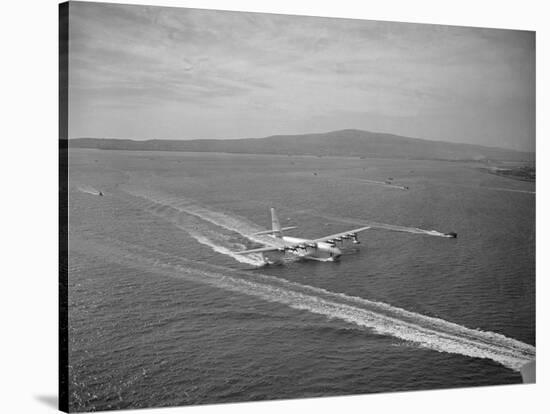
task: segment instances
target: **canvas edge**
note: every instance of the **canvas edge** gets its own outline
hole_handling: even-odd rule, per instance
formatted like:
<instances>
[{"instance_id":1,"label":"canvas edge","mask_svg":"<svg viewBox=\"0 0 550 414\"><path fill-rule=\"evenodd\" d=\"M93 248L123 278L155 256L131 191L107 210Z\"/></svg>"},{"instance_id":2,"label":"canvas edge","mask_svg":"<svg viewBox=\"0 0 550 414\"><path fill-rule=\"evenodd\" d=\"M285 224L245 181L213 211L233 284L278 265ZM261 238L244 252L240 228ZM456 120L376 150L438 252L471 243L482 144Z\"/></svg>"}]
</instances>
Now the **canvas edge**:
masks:
<instances>
[{"instance_id":1,"label":"canvas edge","mask_svg":"<svg viewBox=\"0 0 550 414\"><path fill-rule=\"evenodd\" d=\"M69 62L68 58L69 46L69 1L59 4L59 110L59 165L59 182L59 207L58 211L59 217L59 280L58 284L59 302L59 311L58 373L58 409L65 412L69 412L68 389L68 256L68 108L68 98Z\"/></svg>"}]
</instances>

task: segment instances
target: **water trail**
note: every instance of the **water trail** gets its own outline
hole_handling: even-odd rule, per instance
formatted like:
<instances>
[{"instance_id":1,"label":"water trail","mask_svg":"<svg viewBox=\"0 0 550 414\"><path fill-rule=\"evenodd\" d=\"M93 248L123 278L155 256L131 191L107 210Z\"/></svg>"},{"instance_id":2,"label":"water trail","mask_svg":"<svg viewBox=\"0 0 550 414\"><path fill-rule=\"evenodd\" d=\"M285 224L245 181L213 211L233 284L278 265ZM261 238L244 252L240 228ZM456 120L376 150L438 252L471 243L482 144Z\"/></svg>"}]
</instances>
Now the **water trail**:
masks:
<instances>
[{"instance_id":1,"label":"water trail","mask_svg":"<svg viewBox=\"0 0 550 414\"><path fill-rule=\"evenodd\" d=\"M469 185L455 184L451 184L454 186L458 186L472 189L489 190L497 191L510 192L530 194L536 194L536 191L528 190L499 187L483 186L476 187ZM399 185L392 182L387 182L358 178L347 178L348 181L382 186L404 190L408 190L408 186Z\"/></svg>"},{"instance_id":2,"label":"water trail","mask_svg":"<svg viewBox=\"0 0 550 414\"><path fill-rule=\"evenodd\" d=\"M224 229L237 233L251 241L258 243L284 246L282 242L269 236L253 234L266 229L255 224L244 218L215 211L206 208L193 201L182 198L174 197L168 197L157 194L133 191L129 194L146 199L156 204L160 209L163 206L168 206L178 211L194 216Z\"/></svg>"},{"instance_id":3,"label":"water trail","mask_svg":"<svg viewBox=\"0 0 550 414\"><path fill-rule=\"evenodd\" d=\"M94 195L99 195L100 192L98 190L91 186L87 185L82 185L84 186L78 186L77 189L82 192Z\"/></svg>"},{"instance_id":4,"label":"water trail","mask_svg":"<svg viewBox=\"0 0 550 414\"><path fill-rule=\"evenodd\" d=\"M150 196L146 197L142 194L132 194L147 199L142 207L153 214L168 220L186 232L198 242L209 247L214 251L227 256L241 263L249 264L258 267L267 264L261 254L238 255L234 252L247 249L245 245L234 241L233 238L210 228L205 223L213 224L218 228L222 228L236 233L254 242L275 244L279 242L271 237L266 240L266 236L254 236L253 233L264 229L242 219L222 213L213 211L184 199L174 197Z\"/></svg>"},{"instance_id":5,"label":"water trail","mask_svg":"<svg viewBox=\"0 0 550 414\"><path fill-rule=\"evenodd\" d=\"M361 226L369 226L373 228L377 228L395 231L412 233L415 234L422 234L439 237L444 237L448 238L453 236L449 235L436 230L429 230L412 227L403 226L377 222L366 220L360 220L349 218L332 216L332 215L321 214L311 210L310 211L313 215L332 221Z\"/></svg>"},{"instance_id":6,"label":"water trail","mask_svg":"<svg viewBox=\"0 0 550 414\"><path fill-rule=\"evenodd\" d=\"M367 179L357 178L349 178L346 180L354 182L370 184L399 189L402 190L406 190L409 188L408 187L391 183L387 182L371 180Z\"/></svg>"},{"instance_id":7,"label":"water trail","mask_svg":"<svg viewBox=\"0 0 550 414\"><path fill-rule=\"evenodd\" d=\"M428 230L412 227L408 227L388 224L382 223L373 222L369 222L369 225L374 228L385 229L395 231L406 232L416 234L422 234L439 237L444 237L449 238L453 236L440 232L436 230Z\"/></svg>"},{"instance_id":8,"label":"water trail","mask_svg":"<svg viewBox=\"0 0 550 414\"><path fill-rule=\"evenodd\" d=\"M344 181L349 182L363 184L380 186L402 190L408 190L407 186L397 184L392 181L394 180L380 181L356 177L342 176L332 176L323 176L323 180L328 180L340 182ZM305 175L311 179L311 173L299 172L297 173L289 173L292 175L304 176ZM314 176L317 176L317 173L314 173Z\"/></svg>"},{"instance_id":9,"label":"water trail","mask_svg":"<svg viewBox=\"0 0 550 414\"><path fill-rule=\"evenodd\" d=\"M179 207L182 211L195 216L222 228L235 232L252 241L264 244L277 244L277 239L263 235L257 235L253 234L266 229L251 223L244 219L218 212L213 211L204 207L193 205L188 205L183 207ZM280 246L284 245L281 241Z\"/></svg>"},{"instance_id":10,"label":"water trail","mask_svg":"<svg viewBox=\"0 0 550 414\"><path fill-rule=\"evenodd\" d=\"M497 191L512 192L530 194L536 194L536 191L523 190L517 189L513 189L497 187L481 187L479 188Z\"/></svg>"},{"instance_id":11,"label":"water trail","mask_svg":"<svg viewBox=\"0 0 550 414\"><path fill-rule=\"evenodd\" d=\"M531 190L517 189L501 187L486 186L478 185L471 185L455 183L450 184L455 187L461 187L466 188L471 190L482 191L488 191L486 190L493 191L508 192L519 193L530 194L535 195L536 191Z\"/></svg>"},{"instance_id":12,"label":"water trail","mask_svg":"<svg viewBox=\"0 0 550 414\"><path fill-rule=\"evenodd\" d=\"M431 350L462 355L477 358L488 358L516 371L529 361L535 359L536 350L533 346L497 333L472 329L438 318L430 317L386 304L289 281L275 277L256 273L249 273L190 260L139 246L126 245L121 247L99 245L95 242L81 241L80 247L88 254L97 254L131 267L136 267L168 276L180 278L247 295L327 317L331 319L338 319L362 328L366 328L378 334L392 336Z\"/></svg>"},{"instance_id":13,"label":"water trail","mask_svg":"<svg viewBox=\"0 0 550 414\"><path fill-rule=\"evenodd\" d=\"M222 244L213 241L205 235L193 230L185 229L192 237L200 243L204 245L209 246L214 251L230 257L237 261L241 263L249 264L255 266L261 266L265 265L265 262L260 254L239 255L233 252L236 250L244 250L246 246L239 244L233 244L234 250L226 247Z\"/></svg>"}]
</instances>

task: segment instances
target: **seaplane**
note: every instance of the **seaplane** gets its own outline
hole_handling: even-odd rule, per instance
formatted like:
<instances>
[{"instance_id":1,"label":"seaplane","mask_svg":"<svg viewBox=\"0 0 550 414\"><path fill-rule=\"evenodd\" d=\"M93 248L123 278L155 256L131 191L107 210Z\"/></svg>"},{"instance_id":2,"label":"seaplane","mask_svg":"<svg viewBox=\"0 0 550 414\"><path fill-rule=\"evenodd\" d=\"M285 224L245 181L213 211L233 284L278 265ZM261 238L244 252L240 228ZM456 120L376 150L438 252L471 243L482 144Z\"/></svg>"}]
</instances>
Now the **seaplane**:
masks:
<instances>
[{"instance_id":1,"label":"seaplane","mask_svg":"<svg viewBox=\"0 0 550 414\"><path fill-rule=\"evenodd\" d=\"M273 253L281 255L288 253L307 259L321 261L334 261L338 260L342 253L341 249L336 245L345 243L343 241L351 240L353 244L360 244L357 234L372 227L366 226L335 234L315 239L308 239L286 236L282 235L284 231L295 229L297 226L285 227L281 227L280 223L274 208L271 208L271 213L272 229L265 231L255 233L256 236L263 235L267 235L271 237L273 241L264 247L235 252L237 254L242 255L258 253ZM264 260L269 263L269 260L264 257Z\"/></svg>"}]
</instances>

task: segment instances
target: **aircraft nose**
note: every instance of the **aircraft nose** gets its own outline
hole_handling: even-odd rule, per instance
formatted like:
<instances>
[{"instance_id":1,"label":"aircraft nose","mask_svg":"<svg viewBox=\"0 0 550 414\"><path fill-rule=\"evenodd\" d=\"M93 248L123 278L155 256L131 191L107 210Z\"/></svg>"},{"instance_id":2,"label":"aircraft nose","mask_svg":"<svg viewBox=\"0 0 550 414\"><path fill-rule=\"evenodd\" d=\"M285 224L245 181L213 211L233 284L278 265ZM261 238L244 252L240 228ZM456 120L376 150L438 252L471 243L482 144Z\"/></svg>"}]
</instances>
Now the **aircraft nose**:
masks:
<instances>
[{"instance_id":1,"label":"aircraft nose","mask_svg":"<svg viewBox=\"0 0 550 414\"><path fill-rule=\"evenodd\" d=\"M333 247L333 256L337 258L337 257L341 256L342 252L340 249L335 247L334 249Z\"/></svg>"}]
</instances>

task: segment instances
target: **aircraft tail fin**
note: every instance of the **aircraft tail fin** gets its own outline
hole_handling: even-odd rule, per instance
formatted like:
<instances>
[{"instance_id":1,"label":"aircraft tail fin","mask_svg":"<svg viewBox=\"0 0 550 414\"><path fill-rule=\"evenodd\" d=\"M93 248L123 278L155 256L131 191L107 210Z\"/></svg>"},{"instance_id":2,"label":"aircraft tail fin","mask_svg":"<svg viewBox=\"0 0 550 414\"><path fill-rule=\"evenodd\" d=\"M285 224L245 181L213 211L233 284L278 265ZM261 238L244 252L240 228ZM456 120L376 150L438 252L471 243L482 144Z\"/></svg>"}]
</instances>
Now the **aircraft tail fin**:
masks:
<instances>
[{"instance_id":1,"label":"aircraft tail fin","mask_svg":"<svg viewBox=\"0 0 550 414\"><path fill-rule=\"evenodd\" d=\"M272 230L273 235L276 237L282 237L282 232L279 220L276 213L274 208L271 208Z\"/></svg>"},{"instance_id":2,"label":"aircraft tail fin","mask_svg":"<svg viewBox=\"0 0 550 414\"><path fill-rule=\"evenodd\" d=\"M297 228L296 226L282 227L281 228L280 223L277 216L274 208L271 208L272 228L271 230L262 231L260 232L254 233L254 235L272 235L276 237L281 238L283 234L283 231L289 230Z\"/></svg>"},{"instance_id":3,"label":"aircraft tail fin","mask_svg":"<svg viewBox=\"0 0 550 414\"><path fill-rule=\"evenodd\" d=\"M272 235L278 232L271 230L267 230L265 231L264 231L253 233L253 235ZM280 233L281 232L297 228L297 226L291 226L289 227L283 227L280 229Z\"/></svg>"}]
</instances>

